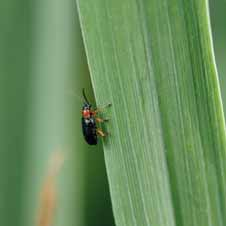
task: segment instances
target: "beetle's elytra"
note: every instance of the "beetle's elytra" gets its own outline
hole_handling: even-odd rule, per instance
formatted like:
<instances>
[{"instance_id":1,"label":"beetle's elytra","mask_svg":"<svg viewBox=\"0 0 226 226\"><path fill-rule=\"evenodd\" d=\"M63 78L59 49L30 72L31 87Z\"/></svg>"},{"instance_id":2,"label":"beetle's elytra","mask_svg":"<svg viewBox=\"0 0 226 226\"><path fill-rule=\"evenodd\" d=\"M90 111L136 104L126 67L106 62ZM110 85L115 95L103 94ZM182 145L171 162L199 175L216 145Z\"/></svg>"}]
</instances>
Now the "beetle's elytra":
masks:
<instances>
[{"instance_id":1,"label":"beetle's elytra","mask_svg":"<svg viewBox=\"0 0 226 226\"><path fill-rule=\"evenodd\" d=\"M108 134L106 133L104 133L101 129L97 127L96 123L98 122L101 123L106 122L109 120L107 119L103 119L97 116L98 113L101 112L101 109L97 108L98 109L92 109L92 106L88 100L85 94L85 90L83 88L83 95L85 102L83 105L82 110L82 127L83 135L86 141L89 145L96 145L98 142L98 136L104 137ZM109 104L105 107L107 107L111 106L111 104Z\"/></svg>"}]
</instances>

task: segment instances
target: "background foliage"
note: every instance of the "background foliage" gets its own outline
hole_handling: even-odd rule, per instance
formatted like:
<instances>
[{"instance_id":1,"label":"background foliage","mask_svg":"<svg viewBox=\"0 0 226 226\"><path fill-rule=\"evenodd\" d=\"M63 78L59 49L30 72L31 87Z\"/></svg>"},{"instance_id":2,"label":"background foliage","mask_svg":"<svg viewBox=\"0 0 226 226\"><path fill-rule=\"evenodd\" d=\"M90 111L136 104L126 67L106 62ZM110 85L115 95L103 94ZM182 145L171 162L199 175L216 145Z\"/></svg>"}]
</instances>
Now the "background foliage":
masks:
<instances>
[{"instance_id":1,"label":"background foliage","mask_svg":"<svg viewBox=\"0 0 226 226\"><path fill-rule=\"evenodd\" d=\"M82 87L86 88L88 96L92 97L91 85L77 16L75 1L71 0L62 1L58 0L42 0L38 1L29 0L11 1L0 1L0 21L1 25L0 46L0 109L1 126L0 131L1 136L0 147L0 176L1 180L0 191L0 225L15 226L36 225L40 203L40 194L49 170L49 162L55 152L60 150L64 157L64 164L57 176L57 196L55 220L53 225L74 225L78 226L91 225L113 225L113 220L101 144L96 148L91 148L84 143L81 132L80 119L81 115L80 111L82 103L72 93L80 95Z\"/></svg>"}]
</instances>

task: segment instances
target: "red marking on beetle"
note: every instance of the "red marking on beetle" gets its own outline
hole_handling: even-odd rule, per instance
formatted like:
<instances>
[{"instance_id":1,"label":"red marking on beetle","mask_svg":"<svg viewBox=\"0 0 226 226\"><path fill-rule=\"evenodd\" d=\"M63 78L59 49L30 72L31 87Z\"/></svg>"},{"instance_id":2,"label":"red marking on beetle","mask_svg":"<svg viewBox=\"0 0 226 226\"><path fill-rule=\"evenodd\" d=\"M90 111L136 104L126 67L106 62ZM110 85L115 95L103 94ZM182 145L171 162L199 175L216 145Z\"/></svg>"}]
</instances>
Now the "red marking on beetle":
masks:
<instances>
[{"instance_id":1,"label":"red marking on beetle","mask_svg":"<svg viewBox=\"0 0 226 226\"><path fill-rule=\"evenodd\" d=\"M84 110L83 109L82 114L84 118L89 118L91 114L90 110Z\"/></svg>"}]
</instances>

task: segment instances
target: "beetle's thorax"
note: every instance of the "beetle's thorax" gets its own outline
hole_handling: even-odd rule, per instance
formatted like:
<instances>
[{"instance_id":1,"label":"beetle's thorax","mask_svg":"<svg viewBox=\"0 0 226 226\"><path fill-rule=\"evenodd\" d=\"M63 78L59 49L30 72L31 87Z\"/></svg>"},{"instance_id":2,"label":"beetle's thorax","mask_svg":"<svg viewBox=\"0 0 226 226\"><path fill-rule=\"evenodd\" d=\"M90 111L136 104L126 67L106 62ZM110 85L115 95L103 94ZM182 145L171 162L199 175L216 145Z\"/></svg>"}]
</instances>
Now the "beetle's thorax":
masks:
<instances>
[{"instance_id":1,"label":"beetle's thorax","mask_svg":"<svg viewBox=\"0 0 226 226\"><path fill-rule=\"evenodd\" d=\"M85 118L90 118L91 116L91 111L88 109L82 111L82 116Z\"/></svg>"},{"instance_id":2,"label":"beetle's thorax","mask_svg":"<svg viewBox=\"0 0 226 226\"><path fill-rule=\"evenodd\" d=\"M92 114L91 108L91 104L87 103L84 103L82 110L82 116L85 118L90 118Z\"/></svg>"}]
</instances>

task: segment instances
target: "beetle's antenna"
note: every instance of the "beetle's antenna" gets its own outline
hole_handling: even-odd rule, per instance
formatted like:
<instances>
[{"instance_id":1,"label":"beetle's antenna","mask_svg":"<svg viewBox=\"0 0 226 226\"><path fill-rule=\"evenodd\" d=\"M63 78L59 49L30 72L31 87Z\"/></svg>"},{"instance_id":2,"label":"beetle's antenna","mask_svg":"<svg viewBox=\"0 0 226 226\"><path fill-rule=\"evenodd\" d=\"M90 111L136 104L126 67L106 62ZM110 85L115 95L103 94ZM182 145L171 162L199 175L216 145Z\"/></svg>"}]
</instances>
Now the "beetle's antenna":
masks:
<instances>
[{"instance_id":1,"label":"beetle's antenna","mask_svg":"<svg viewBox=\"0 0 226 226\"><path fill-rule=\"evenodd\" d=\"M69 93L68 94L74 97L79 101L82 102L84 101L83 98L72 90L71 90L67 92Z\"/></svg>"},{"instance_id":2,"label":"beetle's antenna","mask_svg":"<svg viewBox=\"0 0 226 226\"><path fill-rule=\"evenodd\" d=\"M89 102L87 98L85 93L85 89L83 88L82 90L83 96L87 104L89 104Z\"/></svg>"}]
</instances>

